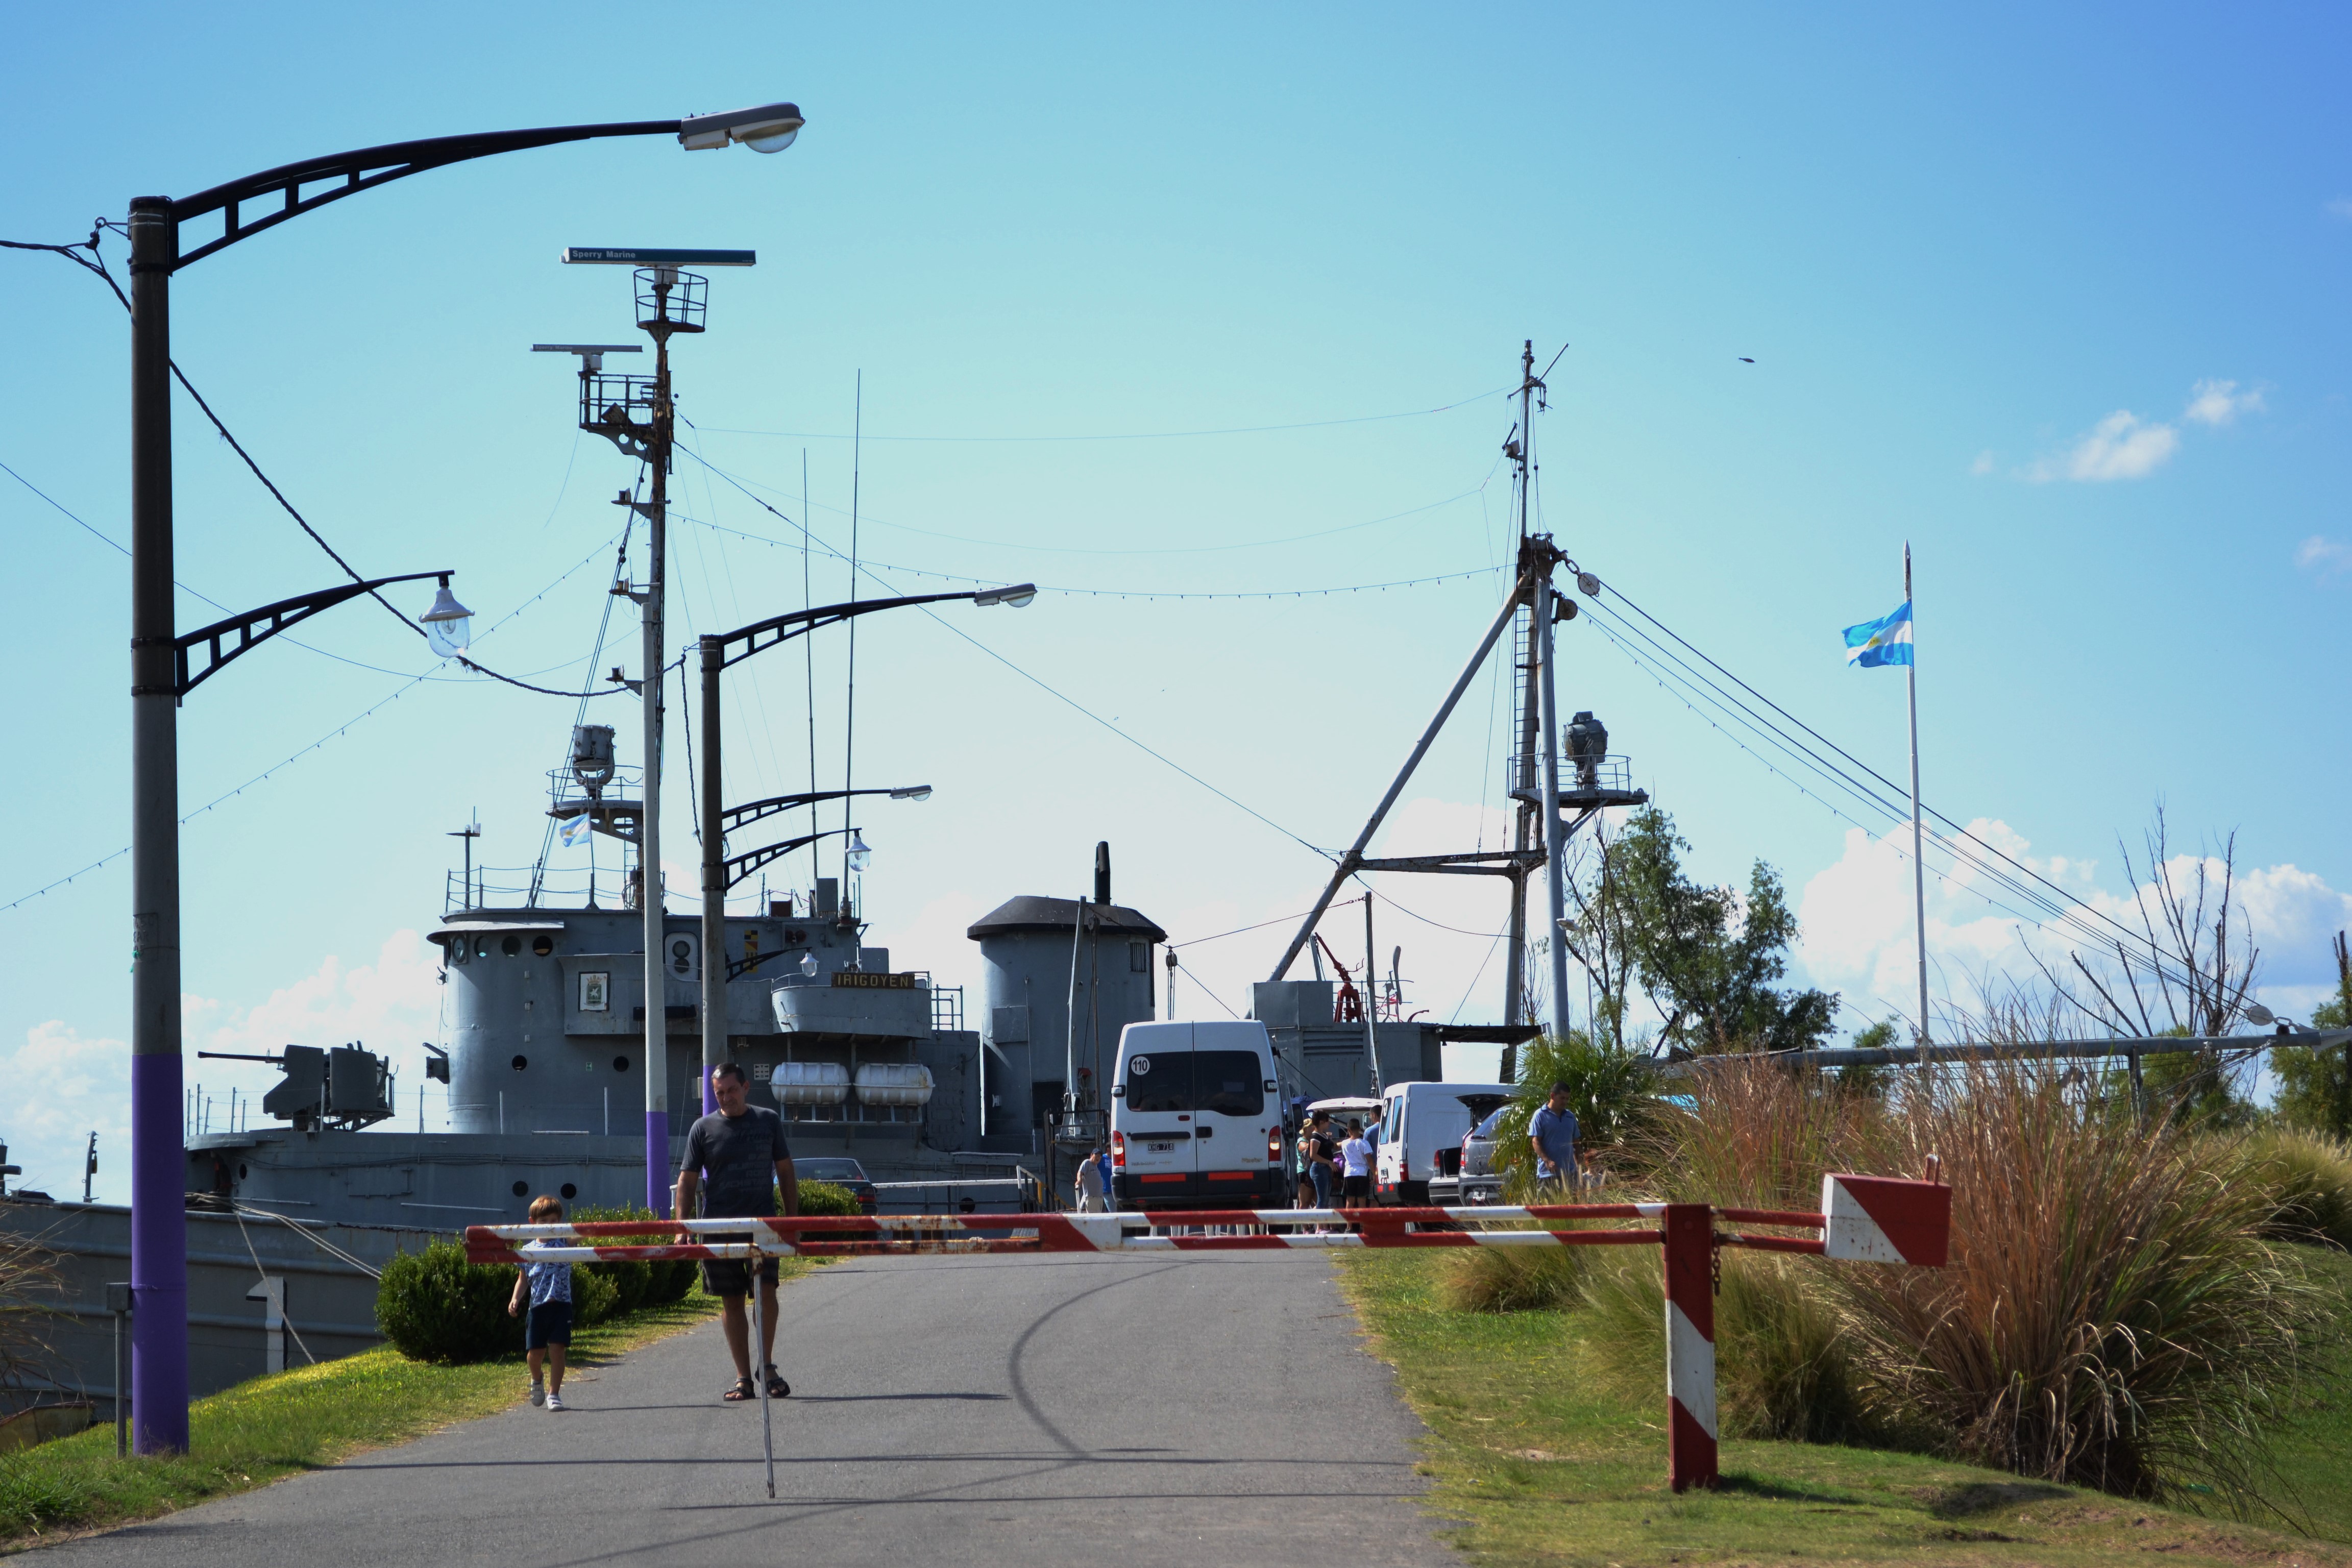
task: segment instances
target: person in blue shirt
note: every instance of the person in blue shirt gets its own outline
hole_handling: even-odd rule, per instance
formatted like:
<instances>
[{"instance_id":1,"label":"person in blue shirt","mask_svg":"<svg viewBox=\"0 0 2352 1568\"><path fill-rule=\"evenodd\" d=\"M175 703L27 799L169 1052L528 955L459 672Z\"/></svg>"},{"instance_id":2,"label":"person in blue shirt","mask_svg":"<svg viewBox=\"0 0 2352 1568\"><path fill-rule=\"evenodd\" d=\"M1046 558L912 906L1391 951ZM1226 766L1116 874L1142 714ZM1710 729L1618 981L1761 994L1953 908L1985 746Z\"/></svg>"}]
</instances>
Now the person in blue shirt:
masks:
<instances>
[{"instance_id":1,"label":"person in blue shirt","mask_svg":"<svg viewBox=\"0 0 2352 1568\"><path fill-rule=\"evenodd\" d=\"M510 1316L521 1316L527 1300L526 1346L530 1404L559 1412L565 1408L560 1394L572 1328L572 1266L568 1261L526 1262L520 1266L508 1310ZM541 1195L530 1205L529 1217L532 1224L557 1224L565 1217L562 1203L552 1196ZM518 1250L526 1256L557 1244L534 1239ZM548 1381L542 1385L542 1359L547 1363Z\"/></svg>"},{"instance_id":2,"label":"person in blue shirt","mask_svg":"<svg viewBox=\"0 0 2352 1568\"><path fill-rule=\"evenodd\" d=\"M1570 1186L1574 1184L1580 1170L1576 1148L1580 1131L1579 1121L1569 1107L1571 1088L1566 1082L1552 1083L1546 1103L1536 1110L1529 1123L1528 1137L1536 1160L1537 1181Z\"/></svg>"}]
</instances>

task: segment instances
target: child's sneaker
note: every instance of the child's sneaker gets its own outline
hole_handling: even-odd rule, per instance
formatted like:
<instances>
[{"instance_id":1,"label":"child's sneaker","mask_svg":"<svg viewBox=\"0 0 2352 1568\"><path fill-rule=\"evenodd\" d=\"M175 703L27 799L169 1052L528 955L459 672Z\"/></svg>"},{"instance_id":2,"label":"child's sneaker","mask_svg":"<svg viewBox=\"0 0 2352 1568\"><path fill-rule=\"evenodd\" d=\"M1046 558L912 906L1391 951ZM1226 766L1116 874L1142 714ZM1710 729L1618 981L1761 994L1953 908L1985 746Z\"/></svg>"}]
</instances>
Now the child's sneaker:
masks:
<instances>
[{"instance_id":1,"label":"child's sneaker","mask_svg":"<svg viewBox=\"0 0 2352 1568\"><path fill-rule=\"evenodd\" d=\"M546 1396L545 1403L546 1408L551 1411L562 1411L565 1407L559 1393L550 1392Z\"/></svg>"},{"instance_id":2,"label":"child's sneaker","mask_svg":"<svg viewBox=\"0 0 2352 1568\"><path fill-rule=\"evenodd\" d=\"M548 1396L543 1384L534 1380L530 1385L529 1400L530 1405L534 1406L541 1405L546 1401Z\"/></svg>"}]
</instances>

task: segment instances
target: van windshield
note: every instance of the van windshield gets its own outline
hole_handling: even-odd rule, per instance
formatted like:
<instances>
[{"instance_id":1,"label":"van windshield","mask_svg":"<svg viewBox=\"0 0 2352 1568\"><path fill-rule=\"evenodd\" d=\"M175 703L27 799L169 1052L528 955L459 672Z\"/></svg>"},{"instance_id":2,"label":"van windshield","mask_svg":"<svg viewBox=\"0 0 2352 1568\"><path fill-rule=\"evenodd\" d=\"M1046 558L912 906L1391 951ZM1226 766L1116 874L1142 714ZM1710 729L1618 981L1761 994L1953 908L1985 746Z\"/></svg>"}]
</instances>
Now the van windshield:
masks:
<instances>
[{"instance_id":1,"label":"van windshield","mask_svg":"<svg viewBox=\"0 0 2352 1568\"><path fill-rule=\"evenodd\" d=\"M1255 1118L1264 1111L1263 1067L1257 1054L1247 1051L1169 1051L1139 1053L1129 1058L1125 1075L1127 1109L1138 1112L1208 1112Z\"/></svg>"}]
</instances>

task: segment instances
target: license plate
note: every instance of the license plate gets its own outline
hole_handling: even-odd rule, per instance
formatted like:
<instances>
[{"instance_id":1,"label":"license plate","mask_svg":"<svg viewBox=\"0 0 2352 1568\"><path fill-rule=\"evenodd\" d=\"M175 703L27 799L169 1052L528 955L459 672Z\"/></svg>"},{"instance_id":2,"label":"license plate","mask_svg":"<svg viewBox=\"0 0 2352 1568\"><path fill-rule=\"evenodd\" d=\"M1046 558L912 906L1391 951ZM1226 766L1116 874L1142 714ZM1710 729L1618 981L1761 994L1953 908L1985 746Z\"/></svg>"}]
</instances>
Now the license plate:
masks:
<instances>
[{"instance_id":1,"label":"license plate","mask_svg":"<svg viewBox=\"0 0 2352 1568\"><path fill-rule=\"evenodd\" d=\"M1175 1147L1173 1142L1163 1142L1147 1143L1148 1151L1153 1152L1172 1152Z\"/></svg>"}]
</instances>

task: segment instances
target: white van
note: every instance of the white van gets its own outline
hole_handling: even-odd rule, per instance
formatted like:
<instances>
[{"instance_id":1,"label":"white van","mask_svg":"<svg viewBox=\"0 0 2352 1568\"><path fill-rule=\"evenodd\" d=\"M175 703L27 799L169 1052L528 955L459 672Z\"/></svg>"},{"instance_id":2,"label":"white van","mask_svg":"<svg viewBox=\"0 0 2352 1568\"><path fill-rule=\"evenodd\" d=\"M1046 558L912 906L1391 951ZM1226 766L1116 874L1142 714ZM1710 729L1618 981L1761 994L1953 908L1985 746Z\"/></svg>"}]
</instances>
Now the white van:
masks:
<instances>
[{"instance_id":1,"label":"white van","mask_svg":"<svg viewBox=\"0 0 2352 1568\"><path fill-rule=\"evenodd\" d=\"M1376 1202L1418 1207L1428 1204L1430 1178L1444 1173L1440 1169L1440 1151L1458 1150L1464 1139L1484 1116L1516 1095L1516 1088L1510 1084L1433 1082L1391 1083L1383 1092L1374 1184Z\"/></svg>"},{"instance_id":2,"label":"white van","mask_svg":"<svg viewBox=\"0 0 2352 1568\"><path fill-rule=\"evenodd\" d=\"M1252 1020L1131 1023L1122 1032L1112 1085L1110 1118L1115 1199L1118 1208L1287 1207L1282 1177L1283 1141L1275 1060L1266 1027Z\"/></svg>"}]
</instances>

